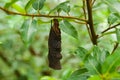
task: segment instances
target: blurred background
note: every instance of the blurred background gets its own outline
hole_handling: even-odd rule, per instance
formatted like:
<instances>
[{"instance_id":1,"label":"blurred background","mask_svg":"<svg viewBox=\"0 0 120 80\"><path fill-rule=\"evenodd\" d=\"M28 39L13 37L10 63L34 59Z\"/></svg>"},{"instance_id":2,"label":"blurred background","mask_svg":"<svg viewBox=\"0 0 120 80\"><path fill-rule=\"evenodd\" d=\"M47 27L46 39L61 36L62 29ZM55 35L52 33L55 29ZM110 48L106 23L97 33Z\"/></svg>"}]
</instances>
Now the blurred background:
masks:
<instances>
[{"instance_id":1,"label":"blurred background","mask_svg":"<svg viewBox=\"0 0 120 80\"><path fill-rule=\"evenodd\" d=\"M4 12L4 11L0 10L0 80L65 80L69 77L71 73L83 65L81 63L79 58L75 53L78 47L83 47L87 49L90 49L92 45L89 36L86 26L83 24L76 23L79 21L72 20L68 20L73 26L75 28L72 28L68 29L67 26L62 27L60 26L61 30L62 29L61 33L62 39L62 51L61 53L63 57L61 61L62 69L60 70L54 70L48 67L48 61L47 57L48 53L48 38L51 25L50 21L51 22L52 18L38 17L34 17L34 18L17 15L9 15ZM113 10L108 7L106 3L101 0L96 0L98 1L94 4L93 11L94 16L93 17L95 21L94 24L97 33L100 34L100 32L108 26L107 18ZM0 6L12 11L20 13L24 13L37 14L38 12L32 6L28 6L30 7L26 9L26 4L31 0L0 0ZM80 18L84 18L84 15L82 7L82 0L68 0L69 1L70 10L69 14L70 16L74 16ZM67 0L45 0L44 6L39 12L42 14L48 14L50 10L54 8L59 4ZM101 42L99 44L107 49L110 50L113 48L108 45L111 45L116 38L112 38L115 36L113 35L105 36L105 38L100 38ZM59 15L69 16L68 15L68 14L63 11L61 11ZM49 15L57 15L57 12L53 12ZM61 25L63 19L59 19ZM75 29L76 33L71 32ZM108 0L111 4L113 2L109 0ZM106 40L109 39L110 41ZM116 10L118 10L117 7Z\"/></svg>"}]
</instances>

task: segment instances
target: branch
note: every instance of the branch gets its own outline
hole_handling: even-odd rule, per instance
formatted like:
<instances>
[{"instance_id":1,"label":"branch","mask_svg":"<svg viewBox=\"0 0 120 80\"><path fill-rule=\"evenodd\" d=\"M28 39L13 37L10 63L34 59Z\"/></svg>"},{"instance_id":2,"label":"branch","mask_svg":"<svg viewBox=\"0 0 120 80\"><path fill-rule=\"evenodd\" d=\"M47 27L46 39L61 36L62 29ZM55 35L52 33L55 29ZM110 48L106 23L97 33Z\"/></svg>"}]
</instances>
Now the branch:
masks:
<instances>
[{"instance_id":1,"label":"branch","mask_svg":"<svg viewBox=\"0 0 120 80\"><path fill-rule=\"evenodd\" d=\"M87 20L74 17L70 16L59 16L49 15L37 14L33 14L21 13L10 11L2 7L0 7L0 9L7 13L8 14L15 15L19 15L31 17L41 17L54 18L65 18L69 19L67 18L71 19L75 19L80 21L87 22Z\"/></svg>"},{"instance_id":2,"label":"branch","mask_svg":"<svg viewBox=\"0 0 120 80\"><path fill-rule=\"evenodd\" d=\"M83 0L83 10L85 19L87 19L87 15L86 17L87 14L86 11L86 7L85 0ZM90 29L87 23L86 25L87 29L89 34L89 36L92 42L92 39Z\"/></svg>"},{"instance_id":3,"label":"branch","mask_svg":"<svg viewBox=\"0 0 120 80\"><path fill-rule=\"evenodd\" d=\"M100 33L104 33L110 30L111 29L115 28L120 25L120 23L119 23L115 25L114 25L110 27L109 27Z\"/></svg>"},{"instance_id":4,"label":"branch","mask_svg":"<svg viewBox=\"0 0 120 80\"><path fill-rule=\"evenodd\" d=\"M113 54L117 48L119 44L117 41L116 44L115 44L111 54Z\"/></svg>"},{"instance_id":5,"label":"branch","mask_svg":"<svg viewBox=\"0 0 120 80\"><path fill-rule=\"evenodd\" d=\"M87 19L86 13L87 15L86 11L86 9L85 5L86 7L85 0L83 0L83 10L85 19Z\"/></svg>"},{"instance_id":6,"label":"branch","mask_svg":"<svg viewBox=\"0 0 120 80\"><path fill-rule=\"evenodd\" d=\"M93 22L92 13L91 0L86 0L87 7L88 15L88 22L90 29L90 30L92 37L92 43L95 45L97 45L97 37L94 29Z\"/></svg>"}]
</instances>

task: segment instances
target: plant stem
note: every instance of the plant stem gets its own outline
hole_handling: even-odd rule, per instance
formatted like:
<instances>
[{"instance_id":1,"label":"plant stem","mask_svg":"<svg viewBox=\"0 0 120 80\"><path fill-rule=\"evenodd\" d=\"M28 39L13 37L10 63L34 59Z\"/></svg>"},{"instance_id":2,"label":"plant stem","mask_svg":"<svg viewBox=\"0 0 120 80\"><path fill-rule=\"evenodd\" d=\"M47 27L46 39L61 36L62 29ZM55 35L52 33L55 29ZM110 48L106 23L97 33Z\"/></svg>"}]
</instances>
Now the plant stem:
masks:
<instances>
[{"instance_id":1,"label":"plant stem","mask_svg":"<svg viewBox=\"0 0 120 80\"><path fill-rule=\"evenodd\" d=\"M117 41L116 44L115 44L111 54L113 54L118 47L119 43Z\"/></svg>"},{"instance_id":2,"label":"plant stem","mask_svg":"<svg viewBox=\"0 0 120 80\"><path fill-rule=\"evenodd\" d=\"M91 1L90 0L86 0L87 9L88 15L88 22L90 29L90 30L92 37L92 41L93 45L97 45L97 38L94 28L93 23L92 12Z\"/></svg>"},{"instance_id":3,"label":"plant stem","mask_svg":"<svg viewBox=\"0 0 120 80\"><path fill-rule=\"evenodd\" d=\"M78 18L77 17L69 16L59 16L49 15L37 14L33 14L21 13L10 11L2 7L0 7L0 9L7 13L8 14L15 15L19 15L31 17L41 17L54 18L61 18L74 19L85 22L87 22L87 20Z\"/></svg>"},{"instance_id":4,"label":"plant stem","mask_svg":"<svg viewBox=\"0 0 120 80\"><path fill-rule=\"evenodd\" d=\"M86 14L87 16L86 10L86 6L85 2L86 4L85 0L83 0L83 10L85 19L87 19L87 17ZM92 39L90 29L88 25L89 24L85 24L87 28L89 36L92 42Z\"/></svg>"},{"instance_id":5,"label":"plant stem","mask_svg":"<svg viewBox=\"0 0 120 80\"><path fill-rule=\"evenodd\" d=\"M104 33L110 30L111 29L115 28L120 25L120 23L114 25L110 27L109 27L103 31L101 32Z\"/></svg>"}]
</instances>

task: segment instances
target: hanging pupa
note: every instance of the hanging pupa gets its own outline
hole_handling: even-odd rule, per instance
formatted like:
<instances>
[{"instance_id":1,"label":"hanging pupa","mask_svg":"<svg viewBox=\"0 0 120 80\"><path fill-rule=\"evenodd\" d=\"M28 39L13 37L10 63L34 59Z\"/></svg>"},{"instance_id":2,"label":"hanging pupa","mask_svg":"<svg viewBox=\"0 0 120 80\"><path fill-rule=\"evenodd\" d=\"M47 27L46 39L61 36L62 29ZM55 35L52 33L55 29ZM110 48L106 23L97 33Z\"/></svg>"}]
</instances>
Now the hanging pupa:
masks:
<instances>
[{"instance_id":1,"label":"hanging pupa","mask_svg":"<svg viewBox=\"0 0 120 80\"><path fill-rule=\"evenodd\" d=\"M59 26L59 21L57 19L53 19L53 26L51 21L51 29L49 35L48 43L49 51L48 55L49 67L50 67L57 70L61 69L60 59L62 58L61 51L61 32Z\"/></svg>"}]
</instances>

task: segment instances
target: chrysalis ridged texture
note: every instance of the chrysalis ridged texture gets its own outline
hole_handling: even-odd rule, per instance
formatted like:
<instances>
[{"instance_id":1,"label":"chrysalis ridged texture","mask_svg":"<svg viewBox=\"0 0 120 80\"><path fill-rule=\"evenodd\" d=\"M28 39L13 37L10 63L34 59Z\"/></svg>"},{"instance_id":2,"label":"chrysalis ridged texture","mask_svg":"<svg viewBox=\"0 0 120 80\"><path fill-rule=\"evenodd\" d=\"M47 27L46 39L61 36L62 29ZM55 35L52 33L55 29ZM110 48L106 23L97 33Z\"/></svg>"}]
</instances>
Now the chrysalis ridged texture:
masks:
<instances>
[{"instance_id":1,"label":"chrysalis ridged texture","mask_svg":"<svg viewBox=\"0 0 120 80\"><path fill-rule=\"evenodd\" d=\"M48 55L49 67L57 70L61 69L60 59L62 58L62 55L60 54L61 50L61 32L59 28L59 23L57 19L53 19L53 25L51 25L51 29L49 35L48 43L49 51Z\"/></svg>"}]
</instances>

